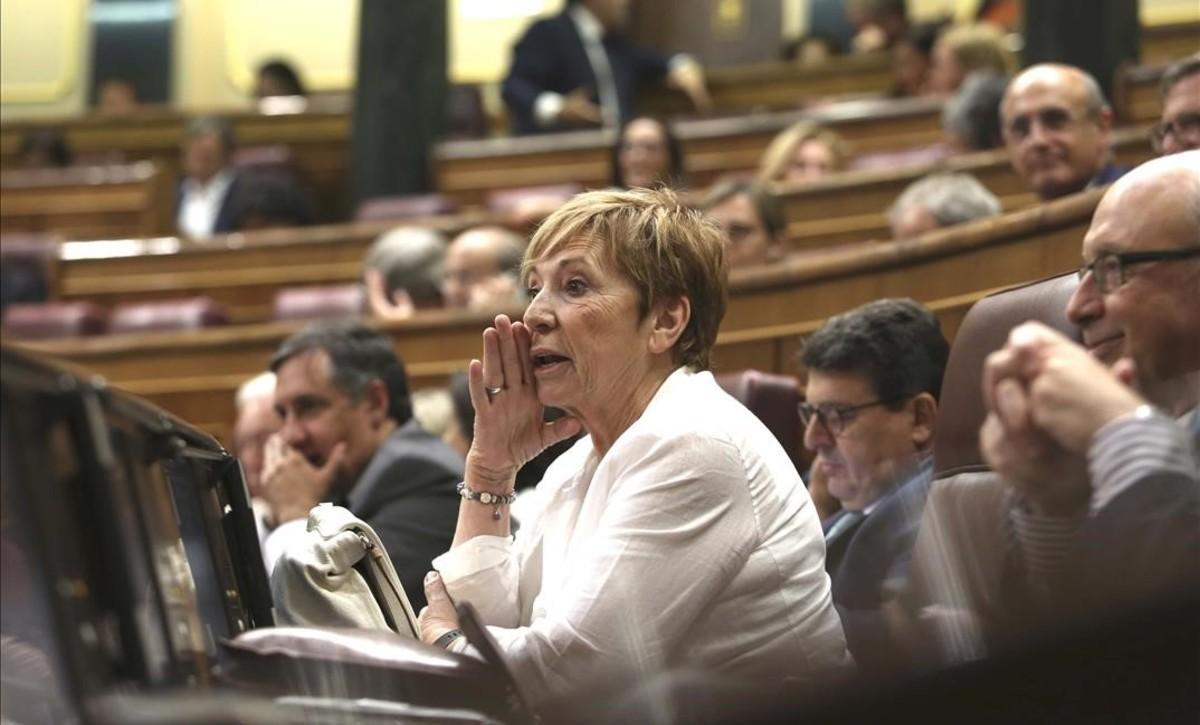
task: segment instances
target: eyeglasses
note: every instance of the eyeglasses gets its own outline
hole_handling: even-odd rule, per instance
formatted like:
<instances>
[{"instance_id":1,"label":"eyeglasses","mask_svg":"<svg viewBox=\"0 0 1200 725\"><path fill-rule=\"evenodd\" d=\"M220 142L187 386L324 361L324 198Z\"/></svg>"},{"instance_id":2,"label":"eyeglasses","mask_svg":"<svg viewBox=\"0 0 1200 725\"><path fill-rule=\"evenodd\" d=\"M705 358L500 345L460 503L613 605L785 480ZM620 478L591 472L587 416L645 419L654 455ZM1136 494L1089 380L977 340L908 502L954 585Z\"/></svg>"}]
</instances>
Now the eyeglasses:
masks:
<instances>
[{"instance_id":1,"label":"eyeglasses","mask_svg":"<svg viewBox=\"0 0 1200 725\"><path fill-rule=\"evenodd\" d=\"M1099 291L1106 294L1112 292L1127 281L1128 266L1135 264L1158 261L1177 260L1200 256L1200 246L1195 248L1137 252L1111 253L1100 254L1095 260L1080 267L1077 273L1081 283L1089 271L1093 274Z\"/></svg>"},{"instance_id":2,"label":"eyeglasses","mask_svg":"<svg viewBox=\"0 0 1200 725\"><path fill-rule=\"evenodd\" d=\"M1050 132L1057 132L1065 129L1075 122L1082 119L1075 117L1068 109L1052 107L1040 110L1031 114L1024 114L1017 116L1008 122L1004 129L1005 135L1014 140L1023 140L1029 136L1032 131L1035 119L1044 130Z\"/></svg>"},{"instance_id":3,"label":"eyeglasses","mask_svg":"<svg viewBox=\"0 0 1200 725\"><path fill-rule=\"evenodd\" d=\"M836 436L841 434L845 429L857 416L858 412L868 408L886 404L890 402L883 399L852 406L837 406L826 404L814 406L806 402L798 404L798 411L803 424L806 430L814 420L818 420L830 435Z\"/></svg>"},{"instance_id":4,"label":"eyeglasses","mask_svg":"<svg viewBox=\"0 0 1200 725\"><path fill-rule=\"evenodd\" d=\"M1200 114L1192 113L1182 115L1173 121L1161 122L1152 127L1150 136L1152 144L1156 152L1161 152L1165 140L1170 137L1180 141L1187 139L1200 139Z\"/></svg>"}]
</instances>

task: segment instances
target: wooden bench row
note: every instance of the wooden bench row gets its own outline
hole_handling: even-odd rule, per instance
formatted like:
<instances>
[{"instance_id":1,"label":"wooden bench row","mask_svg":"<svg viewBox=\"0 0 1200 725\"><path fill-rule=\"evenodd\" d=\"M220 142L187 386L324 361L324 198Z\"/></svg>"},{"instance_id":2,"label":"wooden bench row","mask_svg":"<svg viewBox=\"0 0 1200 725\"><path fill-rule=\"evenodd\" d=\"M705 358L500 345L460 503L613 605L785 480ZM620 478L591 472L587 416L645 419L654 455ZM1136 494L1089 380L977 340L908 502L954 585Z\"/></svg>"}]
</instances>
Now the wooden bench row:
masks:
<instances>
[{"instance_id":1,"label":"wooden bench row","mask_svg":"<svg viewBox=\"0 0 1200 725\"><path fill-rule=\"evenodd\" d=\"M137 196L154 199L155 212L134 206L133 196L118 196L81 207L54 197L29 194L0 220L0 229L33 231L49 228L71 231L71 236L97 238L112 236L145 236L169 233L174 226L170 207L179 170L178 150L187 116L167 109L157 109L126 118L86 117L48 121L23 121L0 124L0 165L12 171L23 134L37 125L60 129L81 158L117 154L130 161L149 160L157 165L159 190L137 192ZM679 121L677 130L685 148L692 184L701 187L727 172L754 168L771 137L800 117L825 122L847 138L858 153L899 150L926 145L939 139L940 102L932 99L873 99L836 104L807 111L768 111L743 116ZM608 184L612 131L585 131L534 137L447 142L435 146L431 183L436 189L465 205L480 203L486 193L497 189L569 182L591 187ZM229 115L242 145L283 145L289 148L291 161L301 181L315 192L320 220L346 217L347 142L352 124L345 110L314 108L301 114L271 115L242 111ZM828 81L834 89L840 75L781 63L721 71L727 76L729 104L778 110L781 99L799 91L787 83ZM1162 68L1153 66L1124 72L1118 80L1115 100L1121 118L1128 123L1156 120L1159 110L1157 84ZM878 70L878 60L858 59L846 62L845 78L867 77ZM744 87L752 97L756 88L772 88L761 104L734 100ZM78 195L79 189L66 189L63 196ZM9 195L10 180L6 177L3 190ZM849 81L848 91L860 87Z\"/></svg>"},{"instance_id":2,"label":"wooden bench row","mask_svg":"<svg viewBox=\"0 0 1200 725\"><path fill-rule=\"evenodd\" d=\"M795 335L829 316L879 297L906 296L958 313L985 291L1063 271L1078 265L1080 242L1102 191L1094 190L1042 206L894 244L858 244L792 258L769 268L740 270L731 277L731 297L715 357L721 371L752 367L781 372L794 370ZM218 434L232 420L233 390L242 380L260 370L280 341L300 327L296 324L278 323L210 329L192 333L167 333L33 343L26 343L32 349L79 364L107 378L112 384L149 399L180 416ZM449 374L479 355L479 334L489 321L485 316L453 311L434 311L403 321L381 323L407 364L415 387L443 384Z\"/></svg>"},{"instance_id":3,"label":"wooden bench row","mask_svg":"<svg viewBox=\"0 0 1200 725\"><path fill-rule=\"evenodd\" d=\"M66 244L57 271L57 298L84 299L111 305L119 301L209 295L226 306L237 324L268 321L275 293L286 287L349 283L359 278L366 247L393 223L371 222L229 235L201 245L178 240L129 240L104 249L104 242L83 242ZM1002 199L1009 210L1027 207L1034 200L1022 187L1002 150L959 157L940 164L922 164L906 168L842 173L816 183L781 188L781 196L789 222L788 235L793 250L807 250L888 237L885 210L908 184L932 171L944 168L972 173ZM1114 136L1114 150L1120 162L1135 164L1151 155L1144 128L1123 130ZM498 221L485 214L466 214L415 221L451 233L475 224Z\"/></svg>"}]
</instances>

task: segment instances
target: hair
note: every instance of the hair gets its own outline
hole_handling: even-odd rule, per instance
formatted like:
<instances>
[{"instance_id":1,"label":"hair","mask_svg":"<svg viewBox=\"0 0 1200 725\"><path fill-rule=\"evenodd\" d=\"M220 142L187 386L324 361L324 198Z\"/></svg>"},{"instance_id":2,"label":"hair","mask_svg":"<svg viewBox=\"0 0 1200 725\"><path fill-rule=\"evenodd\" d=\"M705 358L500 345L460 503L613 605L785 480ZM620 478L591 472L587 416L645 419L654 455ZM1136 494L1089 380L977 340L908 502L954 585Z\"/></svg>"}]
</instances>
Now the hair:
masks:
<instances>
[{"instance_id":1,"label":"hair","mask_svg":"<svg viewBox=\"0 0 1200 725\"><path fill-rule=\"evenodd\" d=\"M306 90L298 72L290 62L279 58L269 60L261 64L258 69L258 76L268 75L275 78L290 92L284 95L306 96Z\"/></svg>"},{"instance_id":2,"label":"hair","mask_svg":"<svg viewBox=\"0 0 1200 725\"><path fill-rule=\"evenodd\" d=\"M860 374L868 379L877 397L894 410L899 409L905 401L921 393L928 393L936 400L940 395L942 379L949 353L949 346L934 315L926 308L910 299L883 299L868 303L845 313L830 318L803 343L802 363L809 370Z\"/></svg>"},{"instance_id":3,"label":"hair","mask_svg":"<svg viewBox=\"0 0 1200 725\"><path fill-rule=\"evenodd\" d=\"M834 162L834 170L844 170L849 157L849 150L845 142L835 133L810 120L802 120L785 129L775 136L761 158L757 180L761 183L768 183L778 180L783 174L784 169L793 157L797 148L809 141L817 141L827 146L831 151Z\"/></svg>"},{"instance_id":4,"label":"hair","mask_svg":"<svg viewBox=\"0 0 1200 725\"><path fill-rule=\"evenodd\" d=\"M1013 72L1016 66L1014 57L1006 42L1004 33L990 24L982 23L948 28L939 39L950 51L958 64L968 73L975 71L989 71L1007 76Z\"/></svg>"},{"instance_id":5,"label":"hair","mask_svg":"<svg viewBox=\"0 0 1200 725\"><path fill-rule=\"evenodd\" d=\"M1185 79L1200 73L1200 53L1196 53L1173 64L1166 69L1161 79L1160 88L1161 97L1165 98L1176 84Z\"/></svg>"},{"instance_id":6,"label":"hair","mask_svg":"<svg viewBox=\"0 0 1200 725\"><path fill-rule=\"evenodd\" d=\"M942 124L944 131L959 139L968 150L986 150L1000 147L1004 144L1000 117L1000 108L1009 79L1004 75L989 71L976 71L968 75L955 95L949 99L943 109Z\"/></svg>"},{"instance_id":7,"label":"hair","mask_svg":"<svg viewBox=\"0 0 1200 725\"><path fill-rule=\"evenodd\" d=\"M781 202L765 185L745 180L730 180L718 184L712 188L702 202L700 208L706 212L730 199L740 196L746 196L752 203L769 237L778 238L786 233L786 219Z\"/></svg>"},{"instance_id":8,"label":"hair","mask_svg":"<svg viewBox=\"0 0 1200 725\"><path fill-rule=\"evenodd\" d=\"M235 400L235 406L239 412L256 399L272 396L276 383L276 376L274 372L265 371L243 382L236 391Z\"/></svg>"},{"instance_id":9,"label":"hair","mask_svg":"<svg viewBox=\"0 0 1200 725\"><path fill-rule=\"evenodd\" d=\"M291 358L321 349L328 355L330 363L330 382L355 402L360 401L369 384L376 379L383 382L388 394L388 415L398 424L402 425L412 418L412 409L406 373L402 362L396 354L389 338L377 331L358 322L346 321L325 321L311 324L285 340L271 358L268 369L277 374L280 367Z\"/></svg>"},{"instance_id":10,"label":"hair","mask_svg":"<svg viewBox=\"0 0 1200 725\"><path fill-rule=\"evenodd\" d=\"M442 304L442 270L446 248L446 237L441 232L423 227L401 226L384 233L369 248L364 259L364 268L378 271L384 276L386 289L390 294L401 288L406 291L416 307L432 307Z\"/></svg>"},{"instance_id":11,"label":"hair","mask_svg":"<svg viewBox=\"0 0 1200 725\"><path fill-rule=\"evenodd\" d=\"M305 226L314 223L310 200L291 177L275 174L243 174L243 182L238 185L230 202L231 214L236 229L288 226Z\"/></svg>"},{"instance_id":12,"label":"hair","mask_svg":"<svg viewBox=\"0 0 1200 725\"><path fill-rule=\"evenodd\" d=\"M640 115L626 120L621 126L610 152L610 169L611 185L621 189L628 188L623 178L620 166L620 154L628 127L633 123L640 120L648 120L657 124L663 137L668 156L668 164L666 176L662 181L667 186L674 188L682 187L685 182L684 159L682 145L667 121L656 116Z\"/></svg>"},{"instance_id":13,"label":"hair","mask_svg":"<svg viewBox=\"0 0 1200 725\"><path fill-rule=\"evenodd\" d=\"M72 153L66 139L60 131L50 128L34 128L26 132L21 141L18 155L22 158L35 154L44 154L51 165L55 167L66 167L72 165Z\"/></svg>"},{"instance_id":14,"label":"hair","mask_svg":"<svg viewBox=\"0 0 1200 725\"><path fill-rule=\"evenodd\" d=\"M912 26L903 41L910 45L922 55L927 58L931 56L934 45L948 23L944 18L935 21L922 23Z\"/></svg>"},{"instance_id":15,"label":"hair","mask_svg":"<svg viewBox=\"0 0 1200 725\"><path fill-rule=\"evenodd\" d=\"M1002 211L999 199L973 177L964 173L943 172L929 175L909 185L901 194L888 211L889 222L893 224L911 207L918 206L925 208L942 228L998 215Z\"/></svg>"},{"instance_id":16,"label":"hair","mask_svg":"<svg viewBox=\"0 0 1200 725\"><path fill-rule=\"evenodd\" d=\"M1032 73L1040 74L1049 71L1057 71L1077 79L1082 86L1084 111L1091 118L1097 118L1106 110L1110 110L1103 91L1099 84L1091 74L1080 68L1066 64L1050 63L1041 63L1026 68L1014 77L1009 83L1001 103L1002 115L1004 106L1017 81Z\"/></svg>"},{"instance_id":17,"label":"hair","mask_svg":"<svg viewBox=\"0 0 1200 725\"><path fill-rule=\"evenodd\" d=\"M697 371L709 368L711 351L728 302L727 272L721 231L699 211L688 208L671 189L637 189L626 191L605 190L581 193L547 218L531 240L525 256L521 277L527 278L535 262L571 244L581 242L598 246L612 267L634 284L639 296L639 319L643 319L660 302L687 296L692 314L673 351L676 362Z\"/></svg>"},{"instance_id":18,"label":"hair","mask_svg":"<svg viewBox=\"0 0 1200 725\"><path fill-rule=\"evenodd\" d=\"M198 117L191 120L188 124L185 131L185 139L190 140L200 136L213 135L217 137L226 156L231 154L236 145L235 137L232 126L227 120L216 117Z\"/></svg>"},{"instance_id":19,"label":"hair","mask_svg":"<svg viewBox=\"0 0 1200 725\"><path fill-rule=\"evenodd\" d=\"M526 245L526 238L522 234L502 226L492 224L473 227L465 230L456 236L456 240L466 234L481 232L486 232L496 237L500 243L496 257L496 272L500 274L507 274L520 275L522 263Z\"/></svg>"}]
</instances>

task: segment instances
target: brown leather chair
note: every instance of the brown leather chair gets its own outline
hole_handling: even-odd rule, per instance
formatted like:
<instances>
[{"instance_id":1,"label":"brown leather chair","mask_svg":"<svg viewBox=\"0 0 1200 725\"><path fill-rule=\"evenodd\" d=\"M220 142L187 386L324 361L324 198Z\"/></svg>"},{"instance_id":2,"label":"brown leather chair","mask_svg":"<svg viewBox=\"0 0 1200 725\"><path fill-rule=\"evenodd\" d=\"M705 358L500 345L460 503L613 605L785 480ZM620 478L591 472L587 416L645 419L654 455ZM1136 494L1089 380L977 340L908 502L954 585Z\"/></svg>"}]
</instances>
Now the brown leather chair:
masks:
<instances>
[{"instance_id":1,"label":"brown leather chair","mask_svg":"<svg viewBox=\"0 0 1200 725\"><path fill-rule=\"evenodd\" d=\"M278 321L329 319L360 316L366 311L366 297L363 287L357 283L343 285L290 288L286 288L276 293L273 303L272 320Z\"/></svg>"},{"instance_id":2,"label":"brown leather chair","mask_svg":"<svg viewBox=\"0 0 1200 725\"><path fill-rule=\"evenodd\" d=\"M450 84L447 89L446 104L446 139L475 139L487 137L488 132L488 123L480 86L476 84Z\"/></svg>"},{"instance_id":3,"label":"brown leather chair","mask_svg":"<svg viewBox=\"0 0 1200 725\"><path fill-rule=\"evenodd\" d=\"M109 333L129 333L159 331L175 331L192 330L228 324L230 320L227 310L221 305L210 298L201 296L189 299L130 303L122 303L115 307L110 318Z\"/></svg>"},{"instance_id":4,"label":"brown leather chair","mask_svg":"<svg viewBox=\"0 0 1200 725\"><path fill-rule=\"evenodd\" d=\"M3 325L5 336L28 340L104 334L109 327L109 313L107 309L91 302L77 301L52 303L23 303L10 305L4 313Z\"/></svg>"},{"instance_id":5,"label":"brown leather chair","mask_svg":"<svg viewBox=\"0 0 1200 725\"><path fill-rule=\"evenodd\" d=\"M723 389L753 412L775 436L798 469L803 470L801 442L803 431L798 411L798 405L801 398L797 380L793 377L762 372L754 369L717 375L716 380Z\"/></svg>"},{"instance_id":6,"label":"brown leather chair","mask_svg":"<svg viewBox=\"0 0 1200 725\"><path fill-rule=\"evenodd\" d=\"M436 193L379 197L364 200L358 207L354 217L358 221L397 220L418 217L452 214L458 212L459 206L453 199Z\"/></svg>"},{"instance_id":7,"label":"brown leather chair","mask_svg":"<svg viewBox=\"0 0 1200 725\"><path fill-rule=\"evenodd\" d=\"M978 444L978 435L985 416L981 385L983 364L990 353L1003 347L1011 330L1025 321L1034 320L1040 321L1076 340L1081 340L1080 331L1065 316L1066 305L1078 282L1075 271L990 295L973 305L962 322L952 346L945 373L940 398L938 428L934 443L935 475L939 477L965 470L977 470L985 465Z\"/></svg>"}]
</instances>

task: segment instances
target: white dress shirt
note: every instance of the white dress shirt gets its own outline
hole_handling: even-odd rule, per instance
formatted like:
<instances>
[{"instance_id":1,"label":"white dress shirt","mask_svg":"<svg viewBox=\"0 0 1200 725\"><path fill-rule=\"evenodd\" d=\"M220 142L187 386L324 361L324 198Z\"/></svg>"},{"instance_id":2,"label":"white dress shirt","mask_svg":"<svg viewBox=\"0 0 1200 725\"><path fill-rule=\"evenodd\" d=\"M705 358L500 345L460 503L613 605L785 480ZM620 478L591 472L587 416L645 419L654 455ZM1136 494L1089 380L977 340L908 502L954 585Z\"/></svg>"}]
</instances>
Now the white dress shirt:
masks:
<instances>
[{"instance_id":1,"label":"white dress shirt","mask_svg":"<svg viewBox=\"0 0 1200 725\"><path fill-rule=\"evenodd\" d=\"M180 233L191 238L205 238L213 235L216 222L227 193L233 181L234 173L227 169L221 171L209 180L208 184L202 184L191 178L184 179L181 184L181 201L177 222Z\"/></svg>"},{"instance_id":2,"label":"white dress shirt","mask_svg":"<svg viewBox=\"0 0 1200 725\"><path fill-rule=\"evenodd\" d=\"M850 663L840 622L832 603L820 524L804 484L777 441L755 416L719 388L710 373L690 373L681 367L664 382L641 417L621 435L601 459L586 436L553 464L537 489L535 505L515 537L477 536L434 560L454 600L472 602L491 629L513 671L536 701L613 671L642 675L682 664L765 683L792 677L813 683ZM466 649L461 639L450 648Z\"/></svg>"}]
</instances>

